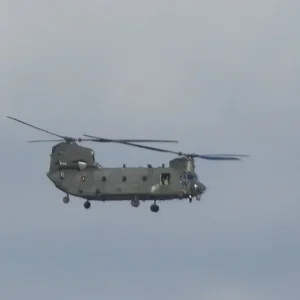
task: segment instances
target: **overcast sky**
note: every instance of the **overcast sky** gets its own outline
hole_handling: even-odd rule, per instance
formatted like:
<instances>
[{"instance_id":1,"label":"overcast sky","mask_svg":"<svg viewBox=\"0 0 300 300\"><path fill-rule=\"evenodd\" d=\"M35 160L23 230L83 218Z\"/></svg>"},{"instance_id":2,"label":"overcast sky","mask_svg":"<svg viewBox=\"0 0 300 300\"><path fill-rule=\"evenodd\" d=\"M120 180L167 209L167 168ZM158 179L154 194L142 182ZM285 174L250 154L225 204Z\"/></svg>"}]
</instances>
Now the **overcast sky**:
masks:
<instances>
[{"instance_id":1,"label":"overcast sky","mask_svg":"<svg viewBox=\"0 0 300 300\"><path fill-rule=\"evenodd\" d=\"M299 1L233 1L151 0L105 1L23 1L1 0L0 5L0 99L2 119L0 129L2 160L0 226L0 298L8 300L21 299L107 299L147 299L266 300L299 299L300 258L299 179L300 76ZM84 133L114 138L163 138L178 139L181 144L162 147L200 153L233 152L251 154L250 158L241 163L197 161L197 173L208 189L201 202L165 202L160 204L160 213L150 213L150 203L143 203L137 210L128 203L93 203L89 212L84 209L82 200L73 197L68 205L62 203L63 194L46 178L51 144L26 144L26 140L46 138L50 136L5 119L7 114L61 134L79 136ZM174 156L116 145L86 144L95 148L97 160L104 166L139 165L167 163Z\"/></svg>"}]
</instances>

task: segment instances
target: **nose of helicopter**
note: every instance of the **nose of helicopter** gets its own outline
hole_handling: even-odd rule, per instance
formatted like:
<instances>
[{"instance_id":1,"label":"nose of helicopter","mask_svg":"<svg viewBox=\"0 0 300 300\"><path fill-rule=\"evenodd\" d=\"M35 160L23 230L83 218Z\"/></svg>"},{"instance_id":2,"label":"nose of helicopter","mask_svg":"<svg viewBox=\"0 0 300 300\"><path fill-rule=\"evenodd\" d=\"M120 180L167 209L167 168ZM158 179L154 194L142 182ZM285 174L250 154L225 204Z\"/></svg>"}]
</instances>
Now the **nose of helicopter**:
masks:
<instances>
[{"instance_id":1,"label":"nose of helicopter","mask_svg":"<svg viewBox=\"0 0 300 300\"><path fill-rule=\"evenodd\" d=\"M204 193L205 189L206 191L206 186L200 182L198 182L194 184L195 189L199 191L200 194Z\"/></svg>"}]
</instances>

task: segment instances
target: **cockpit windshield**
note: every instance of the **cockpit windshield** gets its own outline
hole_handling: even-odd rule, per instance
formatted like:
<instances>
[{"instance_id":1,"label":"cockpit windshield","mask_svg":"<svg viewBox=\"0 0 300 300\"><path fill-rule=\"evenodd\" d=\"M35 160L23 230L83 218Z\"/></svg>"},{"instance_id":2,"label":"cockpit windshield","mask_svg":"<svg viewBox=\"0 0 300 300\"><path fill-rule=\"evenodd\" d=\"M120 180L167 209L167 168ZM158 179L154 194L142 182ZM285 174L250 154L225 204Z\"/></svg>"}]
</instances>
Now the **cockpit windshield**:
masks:
<instances>
[{"instance_id":1,"label":"cockpit windshield","mask_svg":"<svg viewBox=\"0 0 300 300\"><path fill-rule=\"evenodd\" d=\"M194 175L190 173L190 174L187 175L187 180L193 180L194 179Z\"/></svg>"},{"instance_id":2,"label":"cockpit windshield","mask_svg":"<svg viewBox=\"0 0 300 300\"><path fill-rule=\"evenodd\" d=\"M196 174L194 173L189 173L191 172L187 173L186 172L182 175L182 179L186 181L198 181L198 178Z\"/></svg>"},{"instance_id":3,"label":"cockpit windshield","mask_svg":"<svg viewBox=\"0 0 300 300\"><path fill-rule=\"evenodd\" d=\"M187 176L187 180L192 181L193 180L197 180L198 179L196 174L192 173L188 173Z\"/></svg>"}]
</instances>

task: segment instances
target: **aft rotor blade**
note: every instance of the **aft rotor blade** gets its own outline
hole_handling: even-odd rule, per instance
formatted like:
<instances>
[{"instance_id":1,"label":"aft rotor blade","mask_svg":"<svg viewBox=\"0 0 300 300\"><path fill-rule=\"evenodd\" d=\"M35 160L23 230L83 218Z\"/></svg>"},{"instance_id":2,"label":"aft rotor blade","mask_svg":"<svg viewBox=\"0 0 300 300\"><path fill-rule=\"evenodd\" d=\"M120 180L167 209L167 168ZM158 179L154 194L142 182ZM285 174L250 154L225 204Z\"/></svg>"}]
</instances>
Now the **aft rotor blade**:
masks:
<instances>
[{"instance_id":1,"label":"aft rotor blade","mask_svg":"<svg viewBox=\"0 0 300 300\"><path fill-rule=\"evenodd\" d=\"M49 131L38 127L28 123L20 120L13 117L7 116L7 118L8 118L23 124L38 130L49 134L54 136L59 137L63 139L65 139L65 137L63 136Z\"/></svg>"},{"instance_id":2,"label":"aft rotor blade","mask_svg":"<svg viewBox=\"0 0 300 300\"><path fill-rule=\"evenodd\" d=\"M193 154L190 156L200 158L208 160L241 160L241 157L248 157L248 155L230 154L221 154L203 155Z\"/></svg>"},{"instance_id":3,"label":"aft rotor blade","mask_svg":"<svg viewBox=\"0 0 300 300\"><path fill-rule=\"evenodd\" d=\"M169 140L151 139L112 139L101 138L89 135L84 134L83 136L89 137L98 142L117 142L134 143L146 143L150 142L155 143L178 143L178 141L176 140Z\"/></svg>"}]
</instances>

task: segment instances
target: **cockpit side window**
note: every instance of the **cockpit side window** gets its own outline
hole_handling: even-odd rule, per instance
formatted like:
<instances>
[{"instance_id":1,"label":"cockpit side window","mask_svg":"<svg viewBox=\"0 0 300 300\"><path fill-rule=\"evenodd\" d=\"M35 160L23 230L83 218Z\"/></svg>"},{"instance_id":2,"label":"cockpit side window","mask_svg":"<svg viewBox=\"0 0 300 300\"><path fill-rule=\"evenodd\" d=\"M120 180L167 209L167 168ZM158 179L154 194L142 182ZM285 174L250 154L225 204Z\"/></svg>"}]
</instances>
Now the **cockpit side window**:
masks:
<instances>
[{"instance_id":1,"label":"cockpit side window","mask_svg":"<svg viewBox=\"0 0 300 300\"><path fill-rule=\"evenodd\" d=\"M181 178L180 176L181 181L187 181L187 174L185 171L181 176Z\"/></svg>"}]
</instances>

